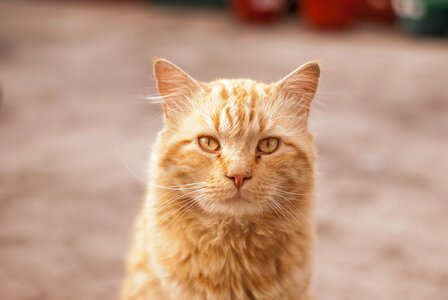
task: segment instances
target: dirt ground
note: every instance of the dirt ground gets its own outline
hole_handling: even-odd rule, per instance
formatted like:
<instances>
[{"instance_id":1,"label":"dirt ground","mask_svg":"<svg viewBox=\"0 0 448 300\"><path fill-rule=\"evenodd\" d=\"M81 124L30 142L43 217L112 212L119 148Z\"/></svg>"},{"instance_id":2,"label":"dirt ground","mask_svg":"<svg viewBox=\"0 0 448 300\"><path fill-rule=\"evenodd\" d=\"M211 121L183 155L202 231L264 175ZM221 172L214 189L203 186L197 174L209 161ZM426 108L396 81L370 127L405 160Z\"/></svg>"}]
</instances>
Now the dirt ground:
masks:
<instances>
[{"instance_id":1,"label":"dirt ground","mask_svg":"<svg viewBox=\"0 0 448 300\"><path fill-rule=\"evenodd\" d=\"M49 4L6 1L0 4L0 85L4 95L0 115L0 300L82 300L115 299L123 276L123 262L130 237L131 226L144 195L145 166L151 143L161 123L160 108L142 99L154 91L151 66L152 56L162 56L172 60L203 81L223 77L248 77L268 81L276 80L307 60L322 59L322 83L312 115L312 128L317 137L320 176L316 209L318 240L315 257L314 290L319 299L345 300L430 299L448 299L448 40L413 39L379 26L365 26L343 33L318 33L300 26L292 18L271 26L252 26L239 24L223 12L192 10L186 11L135 5Z\"/></svg>"}]
</instances>

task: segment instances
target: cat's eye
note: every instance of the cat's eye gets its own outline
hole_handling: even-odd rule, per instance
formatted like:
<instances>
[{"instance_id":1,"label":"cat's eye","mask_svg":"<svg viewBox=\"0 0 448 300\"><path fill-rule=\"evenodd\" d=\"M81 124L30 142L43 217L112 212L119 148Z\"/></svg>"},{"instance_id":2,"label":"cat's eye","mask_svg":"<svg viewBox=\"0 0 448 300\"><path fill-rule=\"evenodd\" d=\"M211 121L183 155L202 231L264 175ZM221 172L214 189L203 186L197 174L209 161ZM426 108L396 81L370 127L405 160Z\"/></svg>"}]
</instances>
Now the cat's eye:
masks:
<instances>
[{"instance_id":1,"label":"cat's eye","mask_svg":"<svg viewBox=\"0 0 448 300\"><path fill-rule=\"evenodd\" d=\"M272 137L268 137L270 138L266 138L260 141L257 148L258 152L262 154L270 154L277 150L278 147L280 142L278 138Z\"/></svg>"},{"instance_id":2,"label":"cat's eye","mask_svg":"<svg viewBox=\"0 0 448 300\"><path fill-rule=\"evenodd\" d=\"M209 152L214 152L218 151L220 147L219 142L215 139L211 137L207 136L202 136L198 138L198 142L201 148Z\"/></svg>"}]
</instances>

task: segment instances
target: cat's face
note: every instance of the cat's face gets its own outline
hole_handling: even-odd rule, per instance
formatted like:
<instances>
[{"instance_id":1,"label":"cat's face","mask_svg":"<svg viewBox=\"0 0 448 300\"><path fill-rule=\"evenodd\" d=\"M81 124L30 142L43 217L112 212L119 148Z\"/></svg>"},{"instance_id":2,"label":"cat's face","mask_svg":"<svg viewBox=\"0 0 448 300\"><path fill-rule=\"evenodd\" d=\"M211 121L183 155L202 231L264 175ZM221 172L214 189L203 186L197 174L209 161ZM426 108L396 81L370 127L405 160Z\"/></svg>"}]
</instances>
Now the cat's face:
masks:
<instances>
[{"instance_id":1,"label":"cat's face","mask_svg":"<svg viewBox=\"0 0 448 300\"><path fill-rule=\"evenodd\" d=\"M159 167L164 178L161 182L166 185L183 187L183 196L188 197L206 211L233 215L256 214L268 210L283 214L282 206L295 204L307 195L303 194L312 182L312 171L314 156L312 138L307 129L307 118L311 101L315 93L319 76L318 64L308 64L292 73L280 82L269 85L248 80L219 80L207 84L196 81L167 61L160 60L154 65L160 94L164 97L164 106L166 127L162 135L162 144L160 148Z\"/></svg>"}]
</instances>

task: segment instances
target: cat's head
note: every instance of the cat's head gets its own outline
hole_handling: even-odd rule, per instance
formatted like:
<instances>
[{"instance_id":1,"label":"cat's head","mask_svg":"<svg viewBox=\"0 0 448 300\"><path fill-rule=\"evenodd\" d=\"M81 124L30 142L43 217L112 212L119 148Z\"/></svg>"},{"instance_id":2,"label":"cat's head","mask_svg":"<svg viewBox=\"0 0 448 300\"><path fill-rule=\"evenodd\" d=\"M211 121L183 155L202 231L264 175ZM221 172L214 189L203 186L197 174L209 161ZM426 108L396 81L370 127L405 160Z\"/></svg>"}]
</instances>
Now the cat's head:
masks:
<instances>
[{"instance_id":1,"label":"cat's head","mask_svg":"<svg viewBox=\"0 0 448 300\"><path fill-rule=\"evenodd\" d=\"M297 69L278 82L267 84L245 79L231 80L219 80L208 83L198 81L167 60L157 59L154 65L157 86L163 101L165 127L161 135L157 156L157 178L153 178L158 185L172 188L181 193L180 198L188 198L206 212L234 215L258 214L267 211L282 213L281 208L287 205L297 205L312 192L314 151L312 136L307 129L309 109L318 85L320 70L317 62L310 62Z\"/></svg>"}]
</instances>

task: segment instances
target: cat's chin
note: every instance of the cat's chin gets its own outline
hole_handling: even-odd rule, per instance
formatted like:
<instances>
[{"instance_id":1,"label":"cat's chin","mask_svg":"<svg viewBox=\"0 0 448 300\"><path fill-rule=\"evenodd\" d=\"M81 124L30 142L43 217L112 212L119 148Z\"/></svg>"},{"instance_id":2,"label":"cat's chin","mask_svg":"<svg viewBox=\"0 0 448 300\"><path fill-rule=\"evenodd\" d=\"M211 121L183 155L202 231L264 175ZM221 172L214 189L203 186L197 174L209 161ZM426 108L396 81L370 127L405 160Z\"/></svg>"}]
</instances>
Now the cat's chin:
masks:
<instances>
[{"instance_id":1,"label":"cat's chin","mask_svg":"<svg viewBox=\"0 0 448 300\"><path fill-rule=\"evenodd\" d=\"M239 193L236 194L228 198L222 199L224 200L218 201L214 200L213 205L207 209L209 212L214 213L225 215L239 217L237 216L253 215L258 214L262 212L262 206L258 203L254 203L245 199L245 197Z\"/></svg>"}]
</instances>

